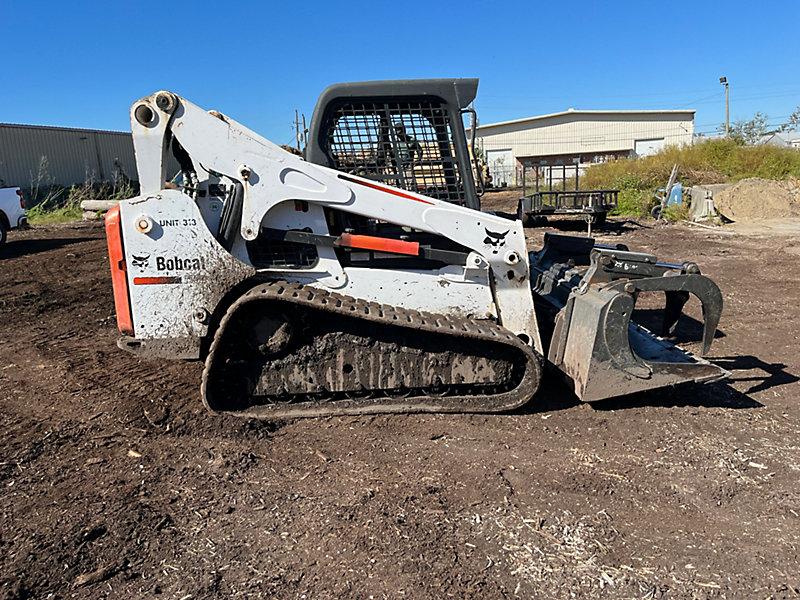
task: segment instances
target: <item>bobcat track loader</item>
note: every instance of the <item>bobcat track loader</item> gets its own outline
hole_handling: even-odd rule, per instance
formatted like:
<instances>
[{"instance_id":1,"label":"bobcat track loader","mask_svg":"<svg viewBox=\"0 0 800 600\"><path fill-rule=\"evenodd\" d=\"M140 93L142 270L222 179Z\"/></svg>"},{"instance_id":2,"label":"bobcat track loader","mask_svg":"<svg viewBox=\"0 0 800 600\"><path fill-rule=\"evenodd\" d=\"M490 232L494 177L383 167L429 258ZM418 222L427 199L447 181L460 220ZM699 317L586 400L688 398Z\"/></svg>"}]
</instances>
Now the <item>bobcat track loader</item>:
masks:
<instances>
[{"instance_id":1,"label":"bobcat track loader","mask_svg":"<svg viewBox=\"0 0 800 600\"><path fill-rule=\"evenodd\" d=\"M580 399L590 401L688 382L711 382L726 376L723 370L630 322L640 292L665 292L664 334L672 331L690 294L699 297L704 313L703 351L707 353L721 315L721 291L691 263L662 263L651 255L593 243L593 239L550 235L539 252L528 253L522 223L482 212L462 117L477 93L477 79L345 83L328 88L321 96L312 119L304 158L286 151L219 112L207 111L166 90L134 102L130 117L142 193L107 213L106 225L120 347L143 357L205 360L200 393L211 411L263 418L399 412L488 412L515 409L536 396L545 363L562 372Z\"/></svg>"}]
</instances>

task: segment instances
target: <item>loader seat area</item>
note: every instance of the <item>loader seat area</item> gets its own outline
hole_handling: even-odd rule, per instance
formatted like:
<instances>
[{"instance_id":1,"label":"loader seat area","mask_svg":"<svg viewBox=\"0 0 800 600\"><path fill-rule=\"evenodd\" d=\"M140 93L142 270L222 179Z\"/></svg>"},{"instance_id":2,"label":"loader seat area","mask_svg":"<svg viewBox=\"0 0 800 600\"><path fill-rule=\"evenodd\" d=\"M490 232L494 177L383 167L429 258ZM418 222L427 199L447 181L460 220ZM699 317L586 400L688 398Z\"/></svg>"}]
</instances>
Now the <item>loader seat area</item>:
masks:
<instances>
[{"instance_id":1,"label":"loader seat area","mask_svg":"<svg viewBox=\"0 0 800 600\"><path fill-rule=\"evenodd\" d=\"M438 99L428 98L415 101L405 100L400 102L376 101L343 101L330 106L322 143L330 163L335 169L375 180L396 187L460 205L464 204L464 188L458 166L447 112Z\"/></svg>"},{"instance_id":2,"label":"loader seat area","mask_svg":"<svg viewBox=\"0 0 800 600\"><path fill-rule=\"evenodd\" d=\"M305 157L310 162L379 181L385 184L478 210L480 205L473 178L472 165L462 116L477 95L478 79L446 79L392 80L333 84L320 94L310 125Z\"/></svg>"}]
</instances>

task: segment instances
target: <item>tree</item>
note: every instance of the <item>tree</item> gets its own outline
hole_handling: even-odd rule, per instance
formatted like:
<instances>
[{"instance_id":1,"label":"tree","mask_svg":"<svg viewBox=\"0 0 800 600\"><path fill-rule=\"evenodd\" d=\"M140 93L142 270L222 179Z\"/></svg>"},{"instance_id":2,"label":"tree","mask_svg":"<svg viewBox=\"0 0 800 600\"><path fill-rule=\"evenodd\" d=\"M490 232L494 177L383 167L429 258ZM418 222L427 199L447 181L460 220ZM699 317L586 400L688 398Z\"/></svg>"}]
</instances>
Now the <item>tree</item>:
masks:
<instances>
[{"instance_id":1,"label":"tree","mask_svg":"<svg viewBox=\"0 0 800 600\"><path fill-rule=\"evenodd\" d=\"M747 145L752 145L758 142L767 132L767 126L768 118L766 114L757 111L750 120L738 120L733 123L730 128L730 137L740 143ZM718 131L724 133L725 129L725 125L723 124L718 127Z\"/></svg>"},{"instance_id":2,"label":"tree","mask_svg":"<svg viewBox=\"0 0 800 600\"><path fill-rule=\"evenodd\" d=\"M800 125L800 106L798 106L788 118L786 123L785 123L778 128L778 132L787 132L796 130Z\"/></svg>"}]
</instances>

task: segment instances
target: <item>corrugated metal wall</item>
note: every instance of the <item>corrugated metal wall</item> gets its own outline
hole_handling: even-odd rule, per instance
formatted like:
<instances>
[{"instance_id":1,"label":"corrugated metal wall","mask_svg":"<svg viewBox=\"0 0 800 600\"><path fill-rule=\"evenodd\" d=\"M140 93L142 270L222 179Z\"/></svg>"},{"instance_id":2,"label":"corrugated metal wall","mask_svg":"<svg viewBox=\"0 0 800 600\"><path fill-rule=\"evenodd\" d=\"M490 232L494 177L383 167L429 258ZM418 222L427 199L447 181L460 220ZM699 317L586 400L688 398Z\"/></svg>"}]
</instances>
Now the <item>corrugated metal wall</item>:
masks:
<instances>
[{"instance_id":1,"label":"corrugated metal wall","mask_svg":"<svg viewBox=\"0 0 800 600\"><path fill-rule=\"evenodd\" d=\"M692 113L650 113L622 114L605 113L589 114L576 111L573 115L569 113L541 119L502 125L488 125L478 129L477 138L482 141L485 150L510 149L515 158L590 153L616 152L628 150L633 151L636 140L648 140L663 139L666 145L692 143L694 125Z\"/></svg>"},{"instance_id":2,"label":"corrugated metal wall","mask_svg":"<svg viewBox=\"0 0 800 600\"><path fill-rule=\"evenodd\" d=\"M133 180L138 180L132 138L130 133L6 124L0 124L0 186L30 188L37 184L41 186L54 185L68 186L91 181L97 182L112 181L121 173Z\"/></svg>"}]
</instances>

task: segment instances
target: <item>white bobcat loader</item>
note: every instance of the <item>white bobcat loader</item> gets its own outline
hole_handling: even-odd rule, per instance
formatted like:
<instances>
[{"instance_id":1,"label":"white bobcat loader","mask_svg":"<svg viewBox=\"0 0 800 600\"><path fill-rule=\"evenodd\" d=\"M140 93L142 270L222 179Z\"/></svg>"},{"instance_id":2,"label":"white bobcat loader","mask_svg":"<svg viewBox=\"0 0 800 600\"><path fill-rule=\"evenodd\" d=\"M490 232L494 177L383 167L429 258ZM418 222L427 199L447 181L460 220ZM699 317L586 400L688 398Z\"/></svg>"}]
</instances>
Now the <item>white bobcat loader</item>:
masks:
<instances>
[{"instance_id":1,"label":"white bobcat loader","mask_svg":"<svg viewBox=\"0 0 800 600\"><path fill-rule=\"evenodd\" d=\"M315 108L304 159L284 150L221 113L204 110L167 90L134 102L130 118L142 192L107 214L106 225L121 347L144 357L204 360L202 400L213 411L265 418L392 412L492 412L518 408L536 395L545 361L565 375L579 398L590 401L683 383L716 381L727 374L722 369L673 345L629 320L640 291L666 293L663 334L672 332L690 293L701 300L705 320L703 351L709 351L723 305L719 289L691 263L660 263L654 256L596 244L589 238L548 235L542 251L528 253L522 222L481 212L462 116L477 93L477 79L344 83L327 89Z\"/></svg>"}]
</instances>

